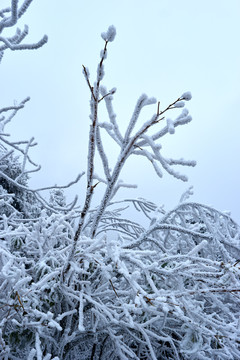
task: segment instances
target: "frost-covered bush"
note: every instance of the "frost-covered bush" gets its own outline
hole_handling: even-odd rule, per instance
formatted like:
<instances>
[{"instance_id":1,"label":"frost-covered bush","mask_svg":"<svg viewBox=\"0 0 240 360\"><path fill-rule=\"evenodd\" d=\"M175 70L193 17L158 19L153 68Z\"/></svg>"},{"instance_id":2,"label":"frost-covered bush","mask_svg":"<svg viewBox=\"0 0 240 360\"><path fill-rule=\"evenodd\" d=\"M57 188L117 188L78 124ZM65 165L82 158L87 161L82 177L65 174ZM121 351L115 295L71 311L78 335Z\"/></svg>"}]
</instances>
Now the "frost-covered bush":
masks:
<instances>
[{"instance_id":1,"label":"frost-covered bush","mask_svg":"<svg viewBox=\"0 0 240 360\"><path fill-rule=\"evenodd\" d=\"M76 251L67 275L62 280L62 272L68 258L74 236L74 212L67 215L54 214L49 217L44 211L39 219L12 228L7 222L1 233L2 242L1 247L1 342L3 359L92 359L238 359L240 354L239 333L239 258L239 230L237 225L226 215L203 205L185 202L180 204L172 211L160 216L155 209L152 224L147 230L143 230L139 225L120 218L110 211L99 228L100 235L95 238L82 235L76 247ZM133 201L147 211L154 208L153 204L140 200ZM18 247L11 247L14 238L20 239Z\"/></svg>"},{"instance_id":2,"label":"frost-covered bush","mask_svg":"<svg viewBox=\"0 0 240 360\"><path fill-rule=\"evenodd\" d=\"M115 87L109 91L102 85L108 43L115 39L116 29L112 26L102 35L105 45L100 55L96 81L92 84L88 70L84 65L83 72L91 94L90 109L90 124L86 196L82 207L76 206L76 200L67 206L62 187L53 188L48 202L42 194L43 189L30 189L26 183L30 165L39 169L29 156L29 151L35 141L17 142L6 141L5 126L25 103L4 109L2 113L10 111L11 116L1 118L2 129L0 135L2 154L0 158L0 183L12 185L11 192L4 186L0 187L0 359L74 360L101 359L105 360L132 359L146 360L155 359L240 359L240 316L239 312L240 266L239 227L229 216L210 207L188 201L190 190L183 195L179 204L171 211L167 212L154 204L143 199L129 199L117 202L114 198L120 187L132 187L119 180L120 173L129 156L138 155L150 161L157 175L161 178L163 169L180 180L187 181L186 177L175 170L174 165L195 166L195 161L177 160L162 157L160 141L165 134L173 134L177 127L192 120L185 107L175 120L165 117L170 110L181 108L192 98L188 91L161 111L160 103L144 94L138 100L124 135L118 126L112 103ZM112 171L109 167L107 154L101 139L104 130L119 147L119 155ZM11 201L15 194L15 188L22 193L21 202L25 203L30 193L35 216L21 216L21 211L12 205ZM149 219L149 225L146 229L140 224L129 219L123 212L130 205ZM137 123L142 107L156 104L153 116L140 127ZM90 204L99 181L106 185L99 207L93 208ZM20 155L22 163L16 175L4 166L7 158L11 167L16 153ZM110 121L100 122L99 107L105 102ZM102 177L95 173L95 153L100 154L103 170ZM6 19L5 13L11 12L13 18L17 1L12 1L12 9L2 11L1 16ZM25 1L26 7L31 2Z\"/></svg>"}]
</instances>

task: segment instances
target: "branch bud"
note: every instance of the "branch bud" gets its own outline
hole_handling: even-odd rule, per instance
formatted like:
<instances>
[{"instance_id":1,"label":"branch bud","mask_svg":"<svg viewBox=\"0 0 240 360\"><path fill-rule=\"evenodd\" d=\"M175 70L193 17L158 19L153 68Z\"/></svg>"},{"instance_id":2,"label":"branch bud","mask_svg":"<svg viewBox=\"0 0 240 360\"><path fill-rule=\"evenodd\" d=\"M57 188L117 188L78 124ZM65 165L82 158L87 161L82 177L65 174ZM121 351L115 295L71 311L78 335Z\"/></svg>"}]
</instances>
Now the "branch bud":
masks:
<instances>
[{"instance_id":1,"label":"branch bud","mask_svg":"<svg viewBox=\"0 0 240 360\"><path fill-rule=\"evenodd\" d=\"M186 92L182 94L181 99L184 100L188 101L191 100L192 96L191 92Z\"/></svg>"},{"instance_id":2,"label":"branch bud","mask_svg":"<svg viewBox=\"0 0 240 360\"><path fill-rule=\"evenodd\" d=\"M116 28L112 25L108 28L107 32L103 32L101 35L101 36L103 40L111 42L114 41L116 34Z\"/></svg>"}]
</instances>

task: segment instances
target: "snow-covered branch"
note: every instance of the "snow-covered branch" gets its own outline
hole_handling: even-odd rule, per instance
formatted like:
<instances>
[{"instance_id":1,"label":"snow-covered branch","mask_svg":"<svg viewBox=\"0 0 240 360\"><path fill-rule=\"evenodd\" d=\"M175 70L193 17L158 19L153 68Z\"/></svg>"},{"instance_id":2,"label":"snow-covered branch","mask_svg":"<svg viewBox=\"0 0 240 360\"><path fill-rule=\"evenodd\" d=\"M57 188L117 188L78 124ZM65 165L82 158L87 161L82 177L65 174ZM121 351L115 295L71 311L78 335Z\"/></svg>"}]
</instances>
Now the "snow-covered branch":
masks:
<instances>
[{"instance_id":1,"label":"snow-covered branch","mask_svg":"<svg viewBox=\"0 0 240 360\"><path fill-rule=\"evenodd\" d=\"M31 4L32 0L24 0L20 6L19 4L19 0L11 0L11 6L0 11L0 60L1 61L5 50L9 49L13 51L18 50L33 50L38 49L46 43L48 39L46 35L43 36L42 39L35 43L26 44L26 43L23 44L22 42L28 34L28 26L25 25L22 31L18 28L16 29L15 33L12 37L8 37L1 35L4 31L6 29L13 27L17 24L18 20L26 11Z\"/></svg>"}]
</instances>

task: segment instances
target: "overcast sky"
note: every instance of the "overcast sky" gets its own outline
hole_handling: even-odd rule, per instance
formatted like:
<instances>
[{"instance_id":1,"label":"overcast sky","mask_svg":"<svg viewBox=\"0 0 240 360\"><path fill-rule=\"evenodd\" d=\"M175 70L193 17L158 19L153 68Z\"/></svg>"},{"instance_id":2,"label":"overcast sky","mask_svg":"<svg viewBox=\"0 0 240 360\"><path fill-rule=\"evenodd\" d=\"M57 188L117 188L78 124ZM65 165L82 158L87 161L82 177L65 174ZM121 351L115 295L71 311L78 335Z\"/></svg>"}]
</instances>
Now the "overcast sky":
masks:
<instances>
[{"instance_id":1,"label":"overcast sky","mask_svg":"<svg viewBox=\"0 0 240 360\"><path fill-rule=\"evenodd\" d=\"M108 57L105 65L106 75L104 82L108 88L117 87L114 104L120 128L124 130L130 118L137 99L143 92L160 100L163 107L186 91L191 91L193 96L187 106L193 118L191 123L176 129L176 134L164 137L162 154L168 157L197 160L197 167L178 169L189 176L189 183L183 183L165 174L163 179L159 179L144 159L130 159L121 176L124 181L140 185L138 189L119 192L119 197L145 197L169 209L177 204L183 191L193 184L194 192L192 200L211 205L220 210L230 210L234 219L240 222L240 143L239 139L240 123L239 111L240 99L240 49L239 45L240 23L240 0L203 0L199 1L183 0L116 1L112 0L93 1L35 0L19 24L21 29L26 22L30 29L26 42L37 41L46 33L49 37L49 43L39 50L30 52L6 52L0 66L1 90L0 108L31 95L31 103L16 117L10 129L16 139L27 139L34 135L39 144L32 157L42 165L42 171L34 176L31 183L35 186L69 182L86 167L87 144L89 124L89 91L82 74L82 64L88 66L93 80L100 51L104 44L100 36L112 23L116 26L117 34L115 41L109 45ZM117 149L108 141L106 145L113 164ZM83 193L84 185L83 180L71 193ZM1 0L1 8L11 2L6 0Z\"/></svg>"}]
</instances>

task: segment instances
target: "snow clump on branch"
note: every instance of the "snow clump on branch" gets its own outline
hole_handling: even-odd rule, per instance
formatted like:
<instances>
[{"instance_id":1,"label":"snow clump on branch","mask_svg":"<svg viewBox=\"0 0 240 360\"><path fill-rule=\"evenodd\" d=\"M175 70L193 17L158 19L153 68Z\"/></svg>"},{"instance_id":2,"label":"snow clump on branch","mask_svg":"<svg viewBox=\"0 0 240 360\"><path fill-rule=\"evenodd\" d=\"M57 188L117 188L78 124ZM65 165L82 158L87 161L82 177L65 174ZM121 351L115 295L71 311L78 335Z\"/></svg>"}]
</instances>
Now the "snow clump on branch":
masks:
<instances>
[{"instance_id":1,"label":"snow clump on branch","mask_svg":"<svg viewBox=\"0 0 240 360\"><path fill-rule=\"evenodd\" d=\"M112 25L108 28L107 32L102 32L101 35L102 39L106 41L113 42L115 38L116 34L116 28Z\"/></svg>"},{"instance_id":2,"label":"snow clump on branch","mask_svg":"<svg viewBox=\"0 0 240 360\"><path fill-rule=\"evenodd\" d=\"M188 101L192 99L192 95L191 92L188 91L188 92L183 93L181 97L181 99Z\"/></svg>"}]
</instances>

